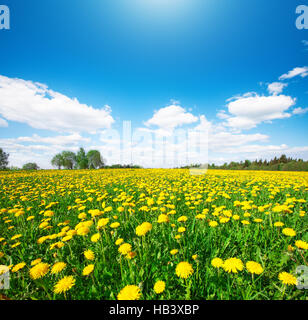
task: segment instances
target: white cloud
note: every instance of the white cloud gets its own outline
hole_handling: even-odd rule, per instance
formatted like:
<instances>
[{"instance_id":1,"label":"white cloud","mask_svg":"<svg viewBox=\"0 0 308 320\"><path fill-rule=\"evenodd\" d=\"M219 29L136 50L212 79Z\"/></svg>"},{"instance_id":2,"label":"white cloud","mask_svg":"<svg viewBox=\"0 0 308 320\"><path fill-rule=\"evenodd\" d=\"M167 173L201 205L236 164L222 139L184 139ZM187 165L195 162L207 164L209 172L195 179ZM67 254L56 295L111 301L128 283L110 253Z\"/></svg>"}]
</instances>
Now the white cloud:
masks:
<instances>
[{"instance_id":1,"label":"white cloud","mask_svg":"<svg viewBox=\"0 0 308 320\"><path fill-rule=\"evenodd\" d=\"M291 112L296 115L303 114L307 113L308 111L308 106L307 108L303 108L300 107L296 108Z\"/></svg>"},{"instance_id":2,"label":"white cloud","mask_svg":"<svg viewBox=\"0 0 308 320\"><path fill-rule=\"evenodd\" d=\"M227 105L230 116L225 124L230 127L238 129L250 129L256 127L260 123L266 121L270 121L276 119L280 119L287 118L291 116L291 114L284 112L294 105L296 100L289 96L281 95L263 96L255 95L246 96L238 97Z\"/></svg>"},{"instance_id":3,"label":"white cloud","mask_svg":"<svg viewBox=\"0 0 308 320\"><path fill-rule=\"evenodd\" d=\"M145 122L145 125L148 126L155 125L162 129L171 131L175 128L182 125L186 124L190 124L198 121L198 117L195 116L185 110L185 109L178 105L173 104L169 106L162 108L155 112L152 118Z\"/></svg>"},{"instance_id":4,"label":"white cloud","mask_svg":"<svg viewBox=\"0 0 308 320\"><path fill-rule=\"evenodd\" d=\"M35 134L31 137L19 137L14 140L21 142L39 143L43 143L55 145L79 144L85 142L90 142L90 140L91 139L82 137L81 135L77 133L72 133L74 134L64 136L44 137L40 137L39 135Z\"/></svg>"},{"instance_id":5,"label":"white cloud","mask_svg":"<svg viewBox=\"0 0 308 320\"><path fill-rule=\"evenodd\" d=\"M303 78L307 76L308 76L308 67L306 66L302 67L297 67L285 74L279 77L279 80L283 80L292 78L296 76L301 76Z\"/></svg>"},{"instance_id":6,"label":"white cloud","mask_svg":"<svg viewBox=\"0 0 308 320\"><path fill-rule=\"evenodd\" d=\"M8 120L25 123L36 129L44 129L62 132L88 132L92 133L103 128L109 128L114 121L111 115L111 110L109 106L100 109L96 109L85 104L81 104L76 98L72 99L62 94L49 89L46 85L35 82L5 77L0 75L0 114Z\"/></svg>"},{"instance_id":7,"label":"white cloud","mask_svg":"<svg viewBox=\"0 0 308 320\"><path fill-rule=\"evenodd\" d=\"M8 122L5 120L1 118L0 119L0 127L8 127Z\"/></svg>"},{"instance_id":8,"label":"white cloud","mask_svg":"<svg viewBox=\"0 0 308 320\"><path fill-rule=\"evenodd\" d=\"M280 94L287 85L287 84L279 82L274 82L269 84L268 85L268 89L269 93L275 95Z\"/></svg>"}]
</instances>

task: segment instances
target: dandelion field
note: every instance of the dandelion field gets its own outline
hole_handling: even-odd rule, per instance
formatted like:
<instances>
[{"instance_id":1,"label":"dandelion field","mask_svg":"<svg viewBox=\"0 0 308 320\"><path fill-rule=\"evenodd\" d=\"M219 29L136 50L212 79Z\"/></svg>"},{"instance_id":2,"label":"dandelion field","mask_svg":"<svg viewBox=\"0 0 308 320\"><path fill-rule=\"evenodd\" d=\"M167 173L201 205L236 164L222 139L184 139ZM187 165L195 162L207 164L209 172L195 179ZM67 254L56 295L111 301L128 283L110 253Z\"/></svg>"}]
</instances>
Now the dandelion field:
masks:
<instances>
[{"instance_id":1,"label":"dandelion field","mask_svg":"<svg viewBox=\"0 0 308 320\"><path fill-rule=\"evenodd\" d=\"M209 170L206 175L192 176L187 169L104 169L100 170L57 170L30 172L0 172L0 274L10 270L10 288L0 292L10 299L147 299L190 299L194 300L213 299L295 299L308 300L307 290L299 290L296 286L298 280L295 271L299 265L307 266L308 233L308 173L287 172L235 171Z\"/></svg>"}]
</instances>

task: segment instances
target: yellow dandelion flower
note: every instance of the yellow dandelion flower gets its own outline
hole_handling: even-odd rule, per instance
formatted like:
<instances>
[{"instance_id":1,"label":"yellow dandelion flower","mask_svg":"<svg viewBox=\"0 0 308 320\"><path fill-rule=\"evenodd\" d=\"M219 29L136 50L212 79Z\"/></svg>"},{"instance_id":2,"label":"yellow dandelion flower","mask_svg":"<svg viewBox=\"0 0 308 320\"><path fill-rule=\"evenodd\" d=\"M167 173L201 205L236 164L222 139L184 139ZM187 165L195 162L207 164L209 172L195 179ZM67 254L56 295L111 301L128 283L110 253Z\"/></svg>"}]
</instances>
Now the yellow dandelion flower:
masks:
<instances>
[{"instance_id":1,"label":"yellow dandelion flower","mask_svg":"<svg viewBox=\"0 0 308 320\"><path fill-rule=\"evenodd\" d=\"M246 269L247 269L249 273L253 274L257 274L257 275L261 274L264 270L262 266L258 263L253 261L248 261L246 264Z\"/></svg>"},{"instance_id":2,"label":"yellow dandelion flower","mask_svg":"<svg viewBox=\"0 0 308 320\"><path fill-rule=\"evenodd\" d=\"M41 262L42 260L43 259L40 258L36 259L31 262L31 266L33 266Z\"/></svg>"},{"instance_id":3,"label":"yellow dandelion flower","mask_svg":"<svg viewBox=\"0 0 308 320\"><path fill-rule=\"evenodd\" d=\"M170 254L173 255L177 254L179 251L178 249L174 249L170 251Z\"/></svg>"},{"instance_id":4,"label":"yellow dandelion flower","mask_svg":"<svg viewBox=\"0 0 308 320\"><path fill-rule=\"evenodd\" d=\"M57 274L61 272L66 266L67 264L63 262L59 262L55 263L52 267L51 272L53 274Z\"/></svg>"},{"instance_id":5,"label":"yellow dandelion flower","mask_svg":"<svg viewBox=\"0 0 308 320\"><path fill-rule=\"evenodd\" d=\"M295 246L301 249L308 250L308 244L307 242L300 240L298 240L295 242Z\"/></svg>"},{"instance_id":6,"label":"yellow dandelion flower","mask_svg":"<svg viewBox=\"0 0 308 320\"><path fill-rule=\"evenodd\" d=\"M48 273L49 269L49 264L40 262L31 268L29 272L30 273L30 277L35 280L43 277Z\"/></svg>"},{"instance_id":7,"label":"yellow dandelion flower","mask_svg":"<svg viewBox=\"0 0 308 320\"><path fill-rule=\"evenodd\" d=\"M65 276L65 277L58 281L54 287L54 293L59 294L67 291L71 289L75 284L75 280L73 276Z\"/></svg>"},{"instance_id":8,"label":"yellow dandelion flower","mask_svg":"<svg viewBox=\"0 0 308 320\"><path fill-rule=\"evenodd\" d=\"M192 275L194 271L191 264L187 262L183 261L185 262L180 262L176 267L176 275L181 278L187 278L191 275Z\"/></svg>"},{"instance_id":9,"label":"yellow dandelion flower","mask_svg":"<svg viewBox=\"0 0 308 320\"><path fill-rule=\"evenodd\" d=\"M100 233L97 233L91 236L91 241L95 243L95 242L99 242L97 241L101 238Z\"/></svg>"},{"instance_id":10,"label":"yellow dandelion flower","mask_svg":"<svg viewBox=\"0 0 308 320\"><path fill-rule=\"evenodd\" d=\"M88 249L89 250L84 251L84 255L86 259L90 260L94 260L95 256L94 252L92 250Z\"/></svg>"},{"instance_id":11,"label":"yellow dandelion flower","mask_svg":"<svg viewBox=\"0 0 308 320\"><path fill-rule=\"evenodd\" d=\"M222 267L224 262L223 261L221 258L214 258L213 260L212 258L211 264L213 267L218 268Z\"/></svg>"},{"instance_id":12,"label":"yellow dandelion flower","mask_svg":"<svg viewBox=\"0 0 308 320\"><path fill-rule=\"evenodd\" d=\"M21 263L16 264L12 269L11 271L13 272L17 272L22 269L26 266L26 263L25 262L21 262Z\"/></svg>"},{"instance_id":13,"label":"yellow dandelion flower","mask_svg":"<svg viewBox=\"0 0 308 320\"><path fill-rule=\"evenodd\" d=\"M118 300L139 300L141 295L141 292L139 287L135 285L128 285L122 289L119 293L117 297Z\"/></svg>"},{"instance_id":14,"label":"yellow dandelion flower","mask_svg":"<svg viewBox=\"0 0 308 320\"><path fill-rule=\"evenodd\" d=\"M120 254L125 255L129 253L130 251L131 253L132 247L129 243L125 243L121 245L120 246L118 249L119 253L122 253Z\"/></svg>"},{"instance_id":15,"label":"yellow dandelion flower","mask_svg":"<svg viewBox=\"0 0 308 320\"><path fill-rule=\"evenodd\" d=\"M296 233L292 228L284 228L282 231L283 234L287 236L293 237L297 234Z\"/></svg>"},{"instance_id":16,"label":"yellow dandelion flower","mask_svg":"<svg viewBox=\"0 0 308 320\"><path fill-rule=\"evenodd\" d=\"M154 289L155 293L159 294L163 292L165 289L165 282L160 280L156 282L154 286Z\"/></svg>"},{"instance_id":17,"label":"yellow dandelion flower","mask_svg":"<svg viewBox=\"0 0 308 320\"><path fill-rule=\"evenodd\" d=\"M282 272L280 273L279 273L278 277L281 282L286 285L297 285L297 278L291 274L286 272Z\"/></svg>"},{"instance_id":18,"label":"yellow dandelion flower","mask_svg":"<svg viewBox=\"0 0 308 320\"><path fill-rule=\"evenodd\" d=\"M152 229L152 224L148 222L145 222L141 224L142 225L137 226L136 231L136 235L141 236L143 236Z\"/></svg>"},{"instance_id":19,"label":"yellow dandelion flower","mask_svg":"<svg viewBox=\"0 0 308 320\"><path fill-rule=\"evenodd\" d=\"M92 273L94 269L94 264L89 264L91 265L86 266L83 270L82 274L85 276L86 276Z\"/></svg>"},{"instance_id":20,"label":"yellow dandelion flower","mask_svg":"<svg viewBox=\"0 0 308 320\"><path fill-rule=\"evenodd\" d=\"M210 221L209 224L210 227L215 227L219 224L215 221Z\"/></svg>"},{"instance_id":21,"label":"yellow dandelion flower","mask_svg":"<svg viewBox=\"0 0 308 320\"><path fill-rule=\"evenodd\" d=\"M243 270L243 264L241 260L237 258L230 258L226 260L225 260L222 266L225 271L229 273L236 273Z\"/></svg>"}]
</instances>

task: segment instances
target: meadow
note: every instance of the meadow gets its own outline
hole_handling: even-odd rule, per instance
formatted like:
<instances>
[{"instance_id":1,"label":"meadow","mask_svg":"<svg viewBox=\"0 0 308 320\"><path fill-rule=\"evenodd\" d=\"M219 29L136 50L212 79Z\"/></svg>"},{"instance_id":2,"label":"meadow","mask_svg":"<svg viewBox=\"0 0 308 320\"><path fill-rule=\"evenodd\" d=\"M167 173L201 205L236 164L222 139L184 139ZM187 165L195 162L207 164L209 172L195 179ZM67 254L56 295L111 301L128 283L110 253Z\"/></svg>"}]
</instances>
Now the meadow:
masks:
<instances>
[{"instance_id":1,"label":"meadow","mask_svg":"<svg viewBox=\"0 0 308 320\"><path fill-rule=\"evenodd\" d=\"M297 287L303 276L296 275L296 267L307 265L308 234L307 230L308 172L288 172L238 171L209 170L206 175L190 175L189 170L181 169L104 169L100 170L52 170L29 172L0 172L0 273L10 272L10 289L0 289L0 296L11 299L131 299L189 299L193 300L214 299L256 299L261 300L284 299L295 299L308 300L308 291Z\"/></svg>"}]
</instances>

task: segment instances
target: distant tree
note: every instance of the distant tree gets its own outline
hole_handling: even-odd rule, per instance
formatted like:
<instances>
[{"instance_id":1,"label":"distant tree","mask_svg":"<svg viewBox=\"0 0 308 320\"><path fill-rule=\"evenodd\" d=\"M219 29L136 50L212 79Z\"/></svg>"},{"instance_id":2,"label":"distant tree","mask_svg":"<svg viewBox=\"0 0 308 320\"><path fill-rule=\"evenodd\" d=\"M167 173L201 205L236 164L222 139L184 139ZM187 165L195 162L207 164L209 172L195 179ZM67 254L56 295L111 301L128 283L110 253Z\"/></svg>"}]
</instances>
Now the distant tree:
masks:
<instances>
[{"instance_id":1,"label":"distant tree","mask_svg":"<svg viewBox=\"0 0 308 320\"><path fill-rule=\"evenodd\" d=\"M4 152L2 148L0 148L0 170L8 169L7 168L9 162L8 161L9 154L5 152Z\"/></svg>"},{"instance_id":2,"label":"distant tree","mask_svg":"<svg viewBox=\"0 0 308 320\"><path fill-rule=\"evenodd\" d=\"M62 154L58 153L60 154L57 154L52 158L51 163L53 166L59 168L57 169L61 169L62 166L64 166L64 160L62 156Z\"/></svg>"},{"instance_id":3,"label":"distant tree","mask_svg":"<svg viewBox=\"0 0 308 320\"><path fill-rule=\"evenodd\" d=\"M251 161L249 160L245 160L244 164L244 168L248 168L251 164Z\"/></svg>"},{"instance_id":4,"label":"distant tree","mask_svg":"<svg viewBox=\"0 0 308 320\"><path fill-rule=\"evenodd\" d=\"M76 163L76 154L74 152L70 151L63 151L61 154L61 155L63 159L63 164L64 168L69 169L73 169L75 167Z\"/></svg>"},{"instance_id":5,"label":"distant tree","mask_svg":"<svg viewBox=\"0 0 308 320\"><path fill-rule=\"evenodd\" d=\"M89 168L93 168L95 169L103 167L105 163L103 158L98 150L90 150L87 154L87 156Z\"/></svg>"},{"instance_id":6,"label":"distant tree","mask_svg":"<svg viewBox=\"0 0 308 320\"><path fill-rule=\"evenodd\" d=\"M38 170L39 168L39 166L35 163L27 163L23 165L22 169L25 170Z\"/></svg>"},{"instance_id":7,"label":"distant tree","mask_svg":"<svg viewBox=\"0 0 308 320\"><path fill-rule=\"evenodd\" d=\"M82 148L80 148L76 156L77 165L79 169L87 169L89 165L89 162L86 154L84 149Z\"/></svg>"},{"instance_id":8,"label":"distant tree","mask_svg":"<svg viewBox=\"0 0 308 320\"><path fill-rule=\"evenodd\" d=\"M287 158L285 154L281 155L281 156L279 160L279 163L287 163L288 162Z\"/></svg>"}]
</instances>

